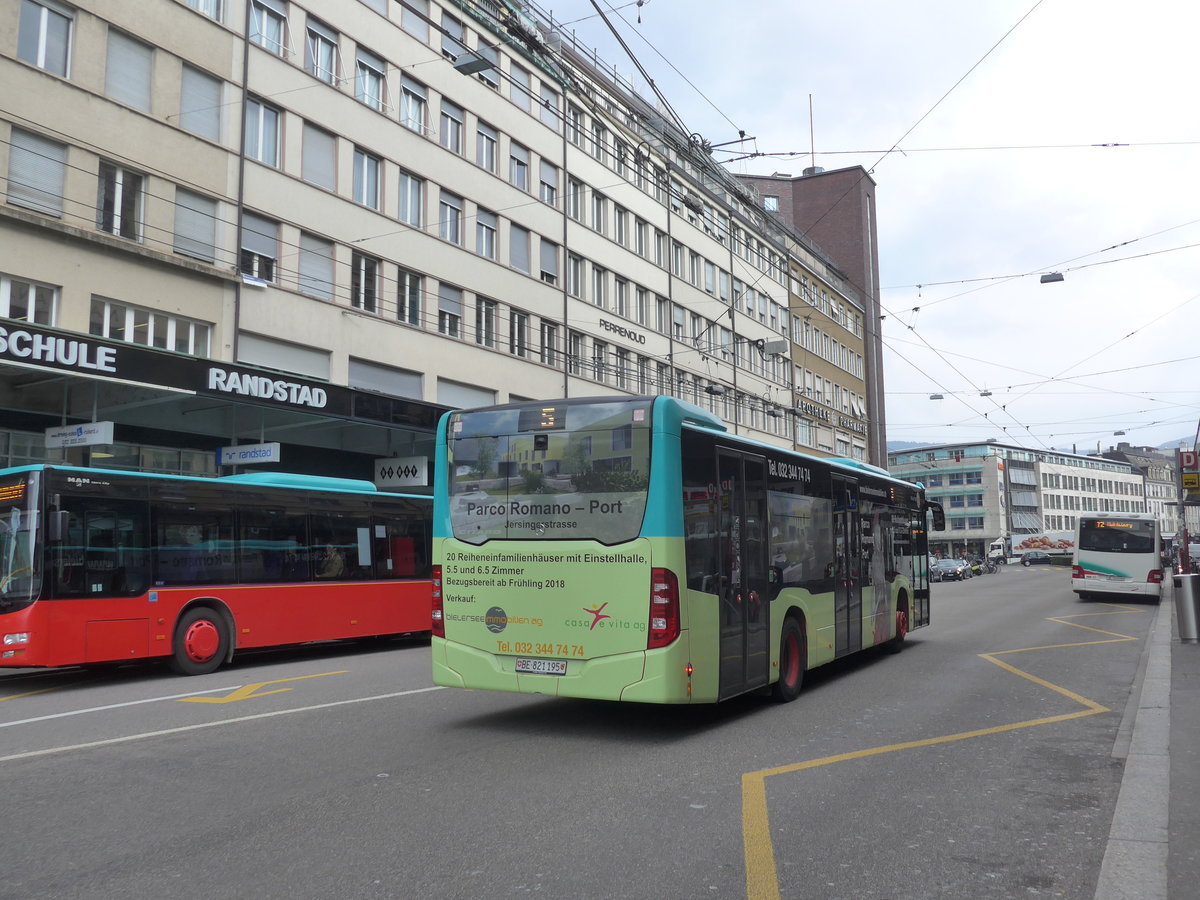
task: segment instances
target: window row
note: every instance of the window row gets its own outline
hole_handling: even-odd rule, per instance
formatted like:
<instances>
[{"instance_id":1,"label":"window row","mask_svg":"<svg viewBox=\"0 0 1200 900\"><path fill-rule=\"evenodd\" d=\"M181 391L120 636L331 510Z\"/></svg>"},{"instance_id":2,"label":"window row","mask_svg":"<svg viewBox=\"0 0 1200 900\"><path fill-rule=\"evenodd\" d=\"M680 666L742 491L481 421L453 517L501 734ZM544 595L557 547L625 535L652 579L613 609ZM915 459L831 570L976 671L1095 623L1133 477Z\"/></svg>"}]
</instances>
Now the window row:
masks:
<instances>
[{"instance_id":1,"label":"window row","mask_svg":"<svg viewBox=\"0 0 1200 900\"><path fill-rule=\"evenodd\" d=\"M947 530L956 531L963 531L965 530L976 531L984 529L984 517L963 516L947 516Z\"/></svg>"},{"instance_id":2,"label":"window row","mask_svg":"<svg viewBox=\"0 0 1200 900\"><path fill-rule=\"evenodd\" d=\"M794 384L796 392L806 398L860 418L866 418L865 399L863 395L842 386L818 373L803 367L796 367Z\"/></svg>"},{"instance_id":3,"label":"window row","mask_svg":"<svg viewBox=\"0 0 1200 900\"><path fill-rule=\"evenodd\" d=\"M203 357L210 355L211 324L114 300L93 297L91 302L89 333L101 337ZM57 325L61 288L6 274L0 273L0 317L53 327Z\"/></svg>"},{"instance_id":4,"label":"window row","mask_svg":"<svg viewBox=\"0 0 1200 900\"><path fill-rule=\"evenodd\" d=\"M1096 493L1102 493L1120 495L1143 496L1143 487L1141 482L1121 481L1110 479L1100 479L1054 473L1042 472L1042 487Z\"/></svg>"},{"instance_id":5,"label":"window row","mask_svg":"<svg viewBox=\"0 0 1200 900\"><path fill-rule=\"evenodd\" d=\"M356 99L383 112L396 108L400 124L430 136L434 132L428 88L409 75L400 73L394 99L389 93L388 73L400 71L369 50L353 44L320 20L305 16L303 27L303 65L309 73L331 85L353 84ZM638 185L646 189L646 170L653 170L654 194L725 243L730 233L729 218L673 179L662 197L666 173L635 154L599 119L572 105L568 118L568 137L577 144L590 143L590 153L610 165L621 177L630 177L630 162ZM22 0L18 57L68 78L75 11L56 0ZM114 29L109 29L104 92L115 100L151 112L151 78L155 48ZM194 66L182 62L178 124L192 132L219 142L225 83ZM282 111L265 100L250 97L244 109L245 151L251 158L280 167ZM281 0L250 0L250 41L270 52L299 60L301 53L294 46L287 1ZM529 71L513 61L507 61L510 100L532 113L535 94L540 118L557 131L561 97L551 84L539 81L536 90ZM732 226L734 252L782 283L784 258L748 230ZM467 154L467 117L462 107L442 97L438 109L437 140L454 153ZM378 158L365 150L357 152L353 193L356 200L379 209ZM509 149L507 179L522 190L533 191L531 162L529 150L513 141ZM429 42L429 0L401 5L401 27L422 41ZM442 52L453 59L467 51L467 33L461 21L441 12ZM476 124L476 162L497 173L497 131L480 120ZM557 166L539 159L537 195L554 205L559 190ZM306 148L303 167L312 171L314 182L332 188L335 169L318 146L310 165ZM476 51L495 64L480 76L499 87L500 57L480 36ZM189 0L189 5L219 20L224 12L220 0ZM617 239L624 243L622 216L614 215ZM300 18L299 7L291 7L292 19ZM381 0L379 12L387 13L386 0ZM705 288L716 294L715 283Z\"/></svg>"},{"instance_id":6,"label":"window row","mask_svg":"<svg viewBox=\"0 0 1200 900\"><path fill-rule=\"evenodd\" d=\"M10 204L58 218L79 218L79 210L94 210L95 227L104 232L168 249L180 254L211 263L217 260L219 209L217 200L179 187L173 187L173 232L164 235L146 226L145 207L147 192L146 176L116 163L101 159L97 166L97 186L95 198L84 201L64 195L70 148L40 135L14 128L11 132L6 200Z\"/></svg>"},{"instance_id":7,"label":"window row","mask_svg":"<svg viewBox=\"0 0 1200 900\"><path fill-rule=\"evenodd\" d=\"M90 334L118 341L133 343L200 357L209 357L212 325L187 318L137 306L120 301L96 297L91 300L89 328Z\"/></svg>"},{"instance_id":8,"label":"window row","mask_svg":"<svg viewBox=\"0 0 1200 900\"><path fill-rule=\"evenodd\" d=\"M352 85L355 99L386 114L397 114L402 125L429 134L431 125L426 112L427 96L425 88L379 54L340 34L335 28L285 0L250 0L250 42L273 54L300 64L309 74L331 86ZM508 98L518 107L536 116L547 126L558 132L561 128L561 94L550 81L534 78L532 70L499 53L498 45L466 28L463 20L439 9L439 22L433 23L430 0L408 0L400 6L400 27L411 36L429 45L432 33L444 56L455 62L466 55L479 61L478 79L498 92L506 81ZM442 105L443 140L455 143L461 140L462 114L453 115L454 104ZM387 0L362 0L384 16L390 12ZM204 12L219 20L220 6Z\"/></svg>"},{"instance_id":9,"label":"window row","mask_svg":"<svg viewBox=\"0 0 1200 900\"><path fill-rule=\"evenodd\" d=\"M982 470L962 470L960 471L936 473L930 474L922 479L928 487L942 486L944 482L950 486L968 484L982 484Z\"/></svg>"},{"instance_id":10,"label":"window row","mask_svg":"<svg viewBox=\"0 0 1200 900\"><path fill-rule=\"evenodd\" d=\"M568 103L566 115L567 139L663 205L724 245L728 245L736 255L779 283L785 283L787 254L772 248L749 228L736 224L728 213L717 208L689 186L682 178L668 176L666 169L654 163L637 148L632 149L619 133L601 118L587 113L578 104ZM691 164L683 164L681 169L690 170Z\"/></svg>"}]
</instances>

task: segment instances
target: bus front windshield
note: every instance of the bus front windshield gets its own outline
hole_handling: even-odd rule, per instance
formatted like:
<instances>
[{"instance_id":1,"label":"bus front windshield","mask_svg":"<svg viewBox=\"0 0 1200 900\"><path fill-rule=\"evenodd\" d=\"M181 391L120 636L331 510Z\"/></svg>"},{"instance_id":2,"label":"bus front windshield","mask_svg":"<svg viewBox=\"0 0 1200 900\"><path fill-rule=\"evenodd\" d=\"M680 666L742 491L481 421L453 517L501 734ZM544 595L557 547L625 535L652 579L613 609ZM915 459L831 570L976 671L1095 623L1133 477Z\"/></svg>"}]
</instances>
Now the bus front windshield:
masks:
<instances>
[{"instance_id":1,"label":"bus front windshield","mask_svg":"<svg viewBox=\"0 0 1200 900\"><path fill-rule=\"evenodd\" d=\"M37 531L37 499L39 480L38 473L21 473L0 478L0 612L11 611L15 608L27 605L37 598L41 582L41 554Z\"/></svg>"},{"instance_id":2,"label":"bus front windshield","mask_svg":"<svg viewBox=\"0 0 1200 900\"><path fill-rule=\"evenodd\" d=\"M650 431L651 399L625 401L540 403L453 414L448 427L448 500L454 537L476 545L492 539L548 540L559 539L589 539L612 545L638 536L646 506L650 458Z\"/></svg>"},{"instance_id":3,"label":"bus front windshield","mask_svg":"<svg viewBox=\"0 0 1200 900\"><path fill-rule=\"evenodd\" d=\"M1079 551L1145 554L1154 552L1154 523L1149 521L1113 520L1085 520L1080 523Z\"/></svg>"}]
</instances>

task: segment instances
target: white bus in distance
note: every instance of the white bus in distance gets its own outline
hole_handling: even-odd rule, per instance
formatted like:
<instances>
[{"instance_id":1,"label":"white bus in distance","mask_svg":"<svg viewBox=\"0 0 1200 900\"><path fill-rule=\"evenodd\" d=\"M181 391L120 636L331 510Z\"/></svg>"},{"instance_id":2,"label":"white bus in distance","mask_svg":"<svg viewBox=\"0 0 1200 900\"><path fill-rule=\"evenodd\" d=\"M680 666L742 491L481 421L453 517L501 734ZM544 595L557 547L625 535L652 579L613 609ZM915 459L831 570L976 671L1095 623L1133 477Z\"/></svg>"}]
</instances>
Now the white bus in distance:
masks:
<instances>
[{"instance_id":1,"label":"white bus in distance","mask_svg":"<svg viewBox=\"0 0 1200 900\"><path fill-rule=\"evenodd\" d=\"M1078 518L1072 569L1072 589L1082 598L1114 594L1160 598L1163 578L1162 541L1158 520L1154 515L1146 513L1125 513L1121 514L1089 514Z\"/></svg>"}]
</instances>

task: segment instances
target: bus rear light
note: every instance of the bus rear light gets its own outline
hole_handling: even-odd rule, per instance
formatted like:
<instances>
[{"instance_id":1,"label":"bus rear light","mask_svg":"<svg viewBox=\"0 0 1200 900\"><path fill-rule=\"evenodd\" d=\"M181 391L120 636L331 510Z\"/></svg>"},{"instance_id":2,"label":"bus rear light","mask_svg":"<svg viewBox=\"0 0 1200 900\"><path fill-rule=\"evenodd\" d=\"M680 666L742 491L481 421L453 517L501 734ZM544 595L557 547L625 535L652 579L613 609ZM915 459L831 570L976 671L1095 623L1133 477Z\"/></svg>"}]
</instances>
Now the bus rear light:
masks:
<instances>
[{"instance_id":1,"label":"bus rear light","mask_svg":"<svg viewBox=\"0 0 1200 900\"><path fill-rule=\"evenodd\" d=\"M10 646L29 643L30 637L30 633L11 633L3 635L3 645Z\"/></svg>"},{"instance_id":2,"label":"bus rear light","mask_svg":"<svg viewBox=\"0 0 1200 900\"><path fill-rule=\"evenodd\" d=\"M1159 584L1163 582L1164 577L1162 569L1151 569L1147 577L1147 582L1153 584Z\"/></svg>"},{"instance_id":3,"label":"bus rear light","mask_svg":"<svg viewBox=\"0 0 1200 900\"><path fill-rule=\"evenodd\" d=\"M1073 565L1072 568L1071 578L1079 578L1081 579L1085 577L1083 571L1082 567L1078 565Z\"/></svg>"},{"instance_id":4,"label":"bus rear light","mask_svg":"<svg viewBox=\"0 0 1200 900\"><path fill-rule=\"evenodd\" d=\"M678 583L673 571L661 568L652 568L651 576L650 617L647 650L667 646L680 636L680 616Z\"/></svg>"},{"instance_id":5,"label":"bus rear light","mask_svg":"<svg viewBox=\"0 0 1200 900\"><path fill-rule=\"evenodd\" d=\"M431 572L431 619L432 623L431 630L433 636L445 638L445 631L442 586L442 566L434 565Z\"/></svg>"}]
</instances>

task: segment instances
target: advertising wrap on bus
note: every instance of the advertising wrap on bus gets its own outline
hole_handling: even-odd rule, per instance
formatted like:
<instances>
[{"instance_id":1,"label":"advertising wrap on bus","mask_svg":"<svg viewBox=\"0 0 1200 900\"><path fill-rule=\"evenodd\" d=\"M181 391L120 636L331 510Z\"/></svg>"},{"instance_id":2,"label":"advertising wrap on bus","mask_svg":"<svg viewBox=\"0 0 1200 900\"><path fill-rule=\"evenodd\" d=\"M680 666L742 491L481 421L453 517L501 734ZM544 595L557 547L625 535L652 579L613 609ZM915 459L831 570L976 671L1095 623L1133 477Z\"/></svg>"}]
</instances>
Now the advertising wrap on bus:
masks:
<instances>
[{"instance_id":1,"label":"advertising wrap on bus","mask_svg":"<svg viewBox=\"0 0 1200 900\"><path fill-rule=\"evenodd\" d=\"M592 659L645 650L647 637L646 597L652 560L651 541L638 537L646 509L650 436L647 409L620 402L481 413L454 419L448 456L450 515L454 538L440 544L445 626L464 645L502 656L511 653L514 674L565 675L567 659Z\"/></svg>"},{"instance_id":2,"label":"advertising wrap on bus","mask_svg":"<svg viewBox=\"0 0 1200 900\"><path fill-rule=\"evenodd\" d=\"M641 538L616 549L597 548L593 542L557 542L538 549L527 544L479 547L450 541L443 548L443 596L446 628L457 633L464 643L492 653L562 657L584 659L645 649L647 625L645 597L650 577L651 542ZM485 629L455 627L471 623L485 625Z\"/></svg>"}]
</instances>

